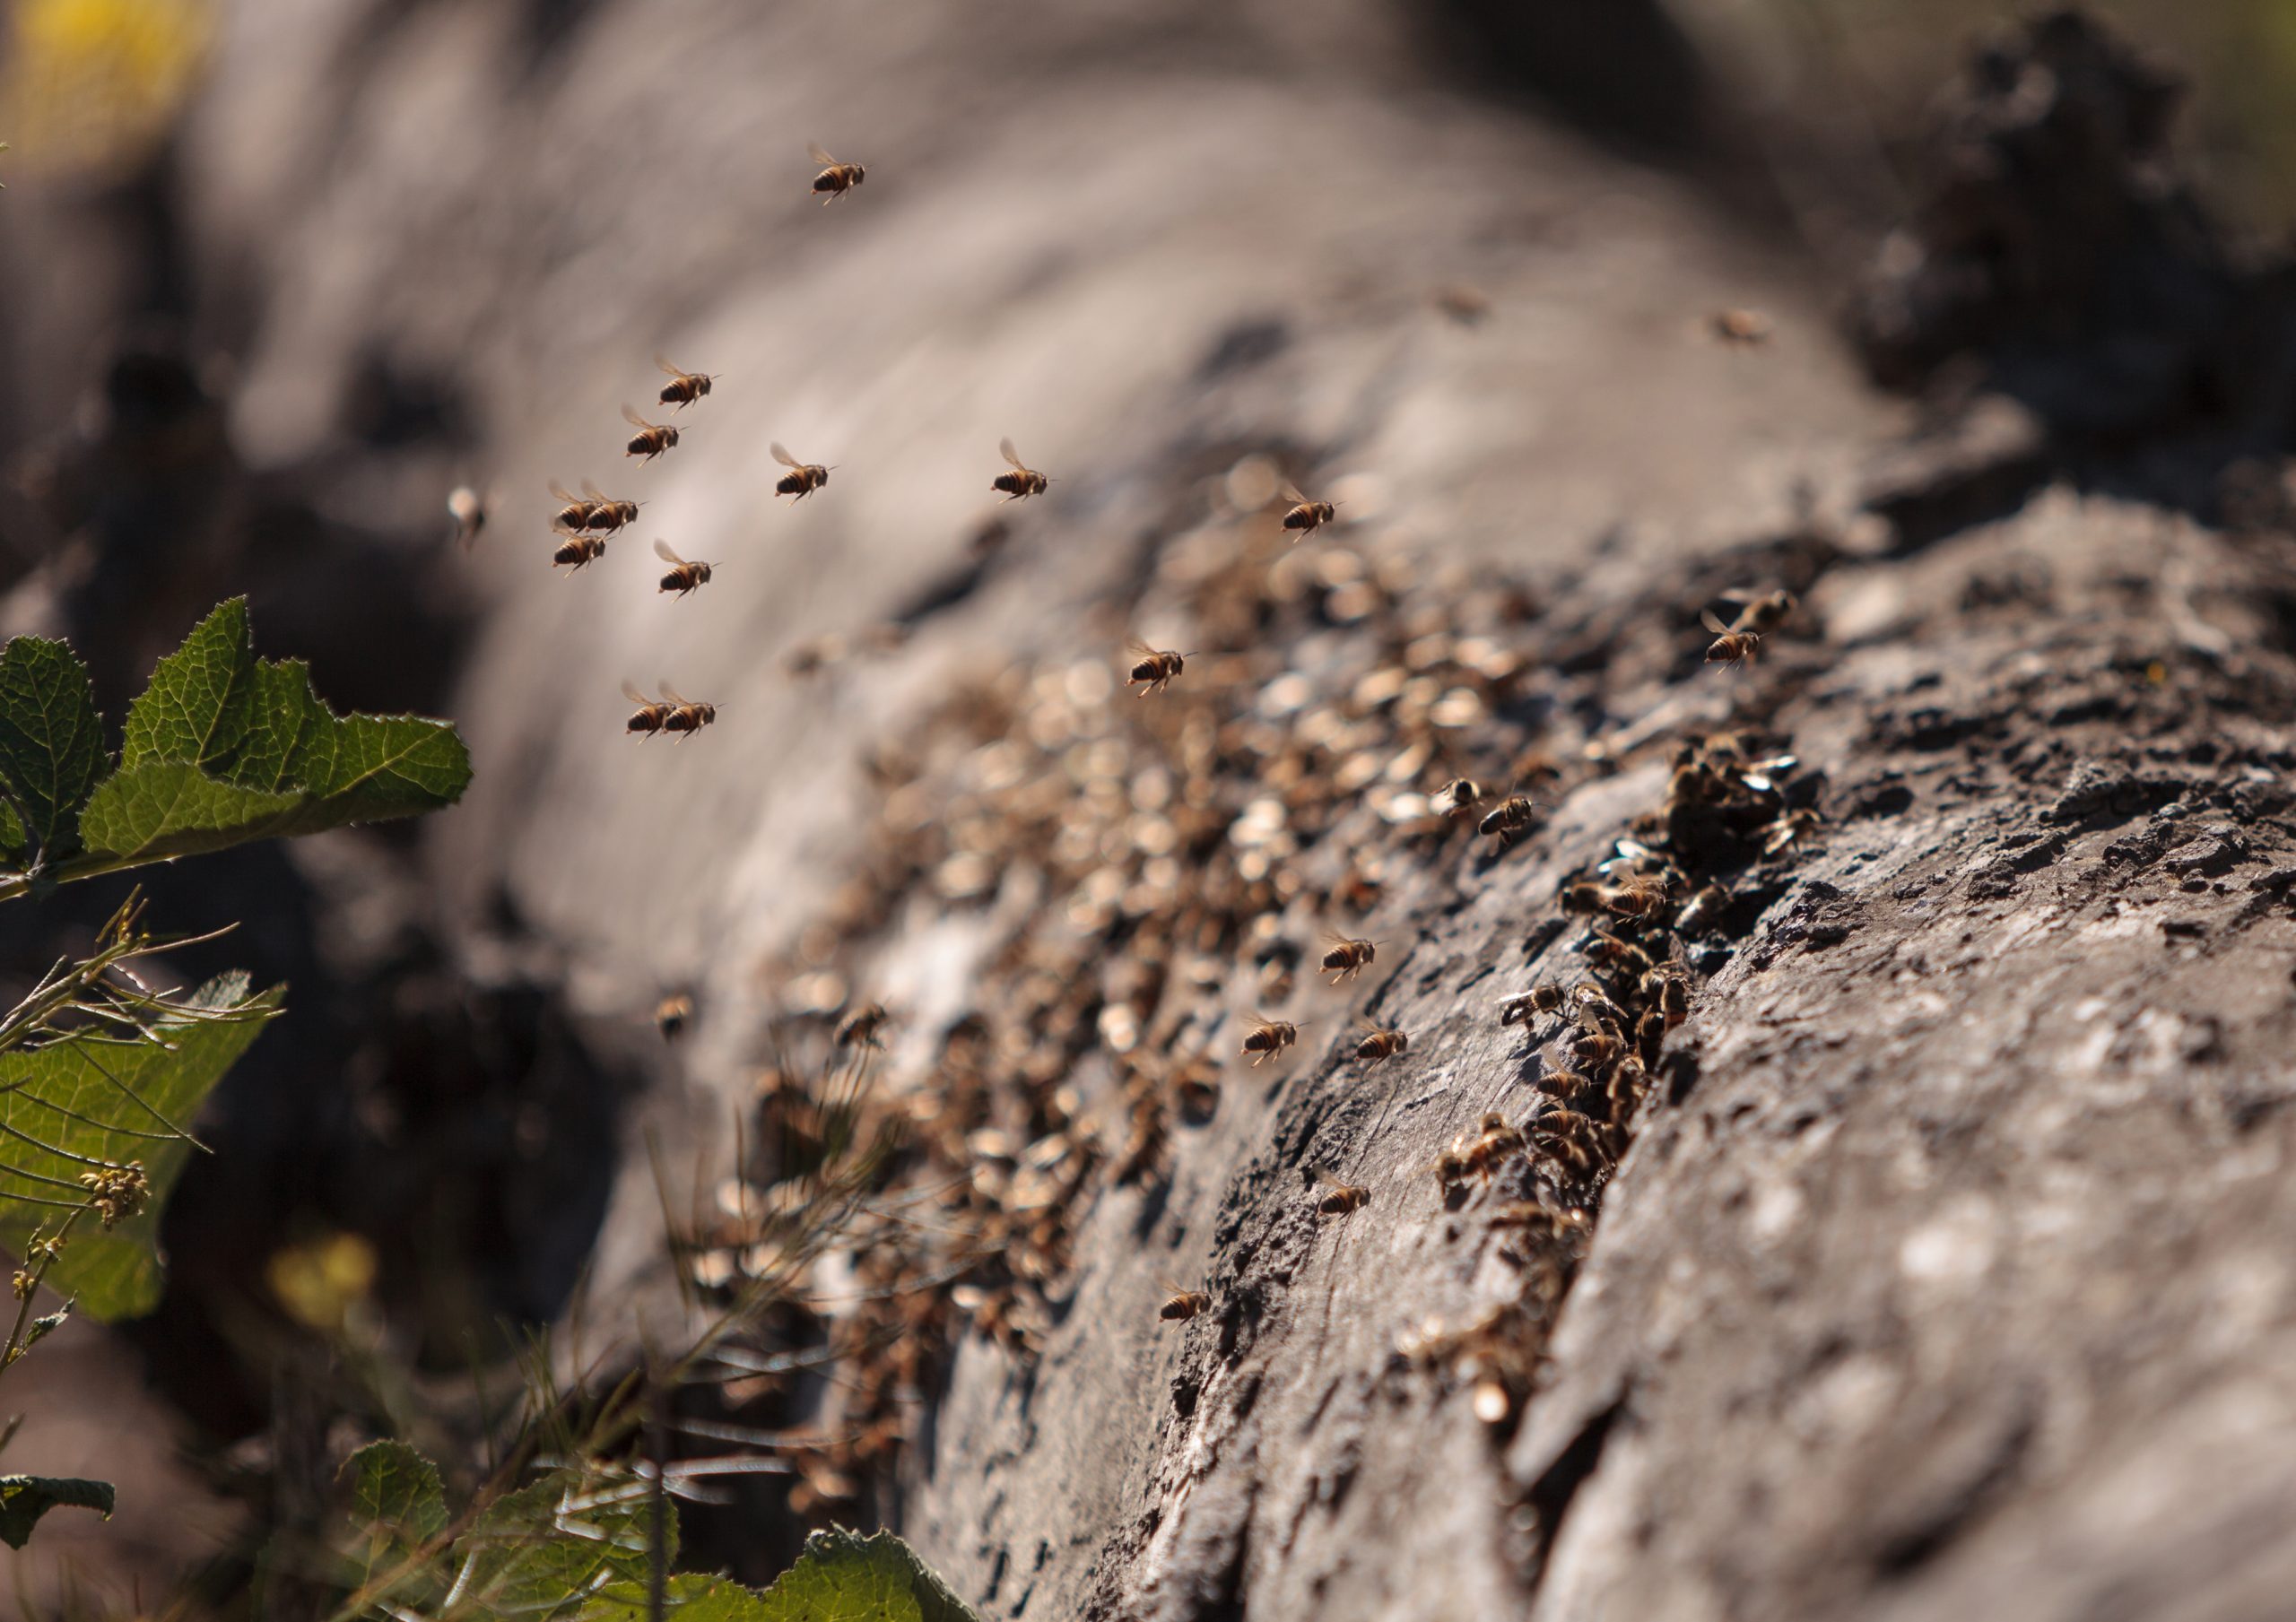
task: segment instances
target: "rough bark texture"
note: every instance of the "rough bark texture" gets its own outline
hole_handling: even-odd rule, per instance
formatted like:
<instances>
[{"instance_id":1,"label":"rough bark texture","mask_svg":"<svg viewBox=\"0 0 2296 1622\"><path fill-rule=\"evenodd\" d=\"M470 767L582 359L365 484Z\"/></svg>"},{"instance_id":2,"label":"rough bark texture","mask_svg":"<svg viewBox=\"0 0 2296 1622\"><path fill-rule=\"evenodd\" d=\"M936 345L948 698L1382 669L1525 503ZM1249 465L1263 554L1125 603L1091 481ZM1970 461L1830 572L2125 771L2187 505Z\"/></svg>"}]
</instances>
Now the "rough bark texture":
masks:
<instances>
[{"instance_id":1,"label":"rough bark texture","mask_svg":"<svg viewBox=\"0 0 2296 1622\"><path fill-rule=\"evenodd\" d=\"M1439 48L1380 6L1136 7L1121 50L1082 8L922 9L858 30L812 11L596 6L246 7L184 143L192 230L247 368L231 422L247 455L410 533L458 455L451 442L338 441L358 400L457 402L509 496L466 582L483 614L460 698L480 785L422 854L462 950L482 955L506 909L548 941L585 1042L657 1075L631 1127L706 1146L751 1086L805 933L883 854L867 758L950 728L946 695L1003 665L1103 672L1131 631L1209 655L1164 701L1065 689L1144 767L1194 714L1244 724L1272 681L1305 679L1279 729L1410 659L1418 612L1504 648L1473 725L1303 835L1265 936L1222 941L1225 974L1150 999L1147 1045L1226 1066L1208 1119L1173 1113L1144 1167L1119 1167L1120 1070L1096 1053L1066 1075L1108 1137L1030 1342L959 1332L886 1509L991 1618L2266 1618L2296 1579L2296 1198L2288 1189L2296 1052L2296 571L2275 481L2227 528L2202 524L2228 458L2281 444L2278 305L2136 172L2161 160L2147 81L2090 39L2044 31L1947 122L1953 175L1861 297L1871 362L1896 382L1979 344L1991 384L1921 412L1871 390L1795 258L1691 188L1445 87ZM1684 931L1692 998L1611 1166L1526 1156L1446 1198L1431 1166L1487 1110L1527 1116L1557 1038L1498 1025L1498 996L1584 974L1587 935L1557 895L1666 802L1677 749L1728 732L1794 757L1784 799L1823 819L1790 845L1726 837L1682 859L1732 894L1713 929ZM920 871L837 967L906 1014L888 1085L918 1088L1030 908L944 906ZM544 481L589 474L649 501L642 529L725 567L695 600L654 599L631 541L570 585L545 580ZM1362 859L1381 863L1375 969L1269 1010L1316 1023L1266 1071L1233 1057L1275 943L1304 951ZM1556 765L1543 824L1503 854L1381 808L1460 768L1504 782L1530 750ZM1238 458L1263 449L1350 492L1349 524L1285 559L1220 496ZM726 376L665 464L617 474L615 405L645 389L654 351ZM599 1245L600 1293L661 1287L658 1205L643 1155L625 1153ZM1751 671L1705 666L1697 611L1723 589L1785 582L1804 606ZM660 674L726 707L716 733L674 748L624 739L616 681ZM1062 481L977 556L1000 433ZM795 682L779 659L804 638L889 620L911 633L900 652ZM871 164L864 192L823 212L802 195L804 138ZM829 490L772 511L768 438L839 466ZM640 1047L656 994L694 985L701 1020L671 1062ZM1392 601L1351 620L1308 548L1348 556ZM2058 173L2094 207L2037 216L2002 152ZM1251 612L1222 623L1203 555L1251 555ZM1373 1069L1351 1057L1358 1014L1409 1029L1411 1051ZM1769 313L1766 345L1719 345L1707 318L1736 305ZM1432 312L1426 292L1463 281L1491 300L1476 326ZM1318 1215L1313 1166L1369 1189L1362 1210ZM1539 1235L1503 1222L1522 1200L1585 1219ZM1168 1279L1213 1297L1191 1322L1160 1323Z\"/></svg>"}]
</instances>

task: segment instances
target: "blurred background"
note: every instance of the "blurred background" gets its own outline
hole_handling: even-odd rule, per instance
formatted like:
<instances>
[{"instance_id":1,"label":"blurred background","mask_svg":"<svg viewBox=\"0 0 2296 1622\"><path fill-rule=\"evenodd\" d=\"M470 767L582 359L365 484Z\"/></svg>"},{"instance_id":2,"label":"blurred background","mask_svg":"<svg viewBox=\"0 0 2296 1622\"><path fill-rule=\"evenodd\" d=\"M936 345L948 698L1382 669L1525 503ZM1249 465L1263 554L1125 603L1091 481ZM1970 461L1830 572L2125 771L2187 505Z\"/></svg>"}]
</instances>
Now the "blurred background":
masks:
<instances>
[{"instance_id":1,"label":"blurred background","mask_svg":"<svg viewBox=\"0 0 2296 1622\"><path fill-rule=\"evenodd\" d=\"M239 1606L266 1529L310 1512L292 1437L377 1418L328 1348L349 1314L410 1382L448 1381L563 1314L580 1279L611 1299L664 1291L658 1201L639 1144L705 1144L754 1088L773 1020L834 1011L848 993L806 931L848 892L872 747L938 693L1022 652L1118 646L1157 535L1200 516L1206 483L1253 449L1344 482L1370 544L1406 557L1633 571L1757 526L1847 510L1862 468L1921 403L1876 387L1850 338L1852 286L1919 192L1941 86L2019 9L1979 0L1149 0L754 6L749 0L13 0L0 21L0 629L70 636L112 716L211 603L247 593L261 653L307 658L336 707L451 715L474 743L478 785L445 816L196 862L150 885L167 927L244 926L195 963L289 982L291 1012L227 1083L170 1218L166 1305L12 1376L6 1406L38 1409L8 1467L119 1480L113 1523L48 1523L30 1555L1 1554L0 1606L109 1613L183 1588L204 1608ZM2195 87L2179 125L2185 157L2237 240L2266 252L2296 218L2296 10L2276 0L2124 0L2095 8ZM587 479L648 505L605 563L552 579L550 482ZM0 971L33 976L118 900L103 884L0 916ZM718 735L632 755L618 683L664 678L726 707ZM620 405L653 409L657 355L722 378L662 464L629 461ZM778 1500L701 1550L770 1576L804 1528ZM659 597L644 542L657 533L721 574L691 602ZM988 490L1003 434L1060 482L1011 515ZM837 469L832 486L792 510L774 499L770 439ZM1763 311L1774 361L1757 373L1704 328L1732 307ZM824 210L810 194L809 140L869 168L864 186ZM666 993L697 997L696 1028L665 1048L649 1016ZM466 545L446 514L457 485L486 500L486 528ZM895 986L926 1007L949 967L918 961Z\"/></svg>"}]
</instances>

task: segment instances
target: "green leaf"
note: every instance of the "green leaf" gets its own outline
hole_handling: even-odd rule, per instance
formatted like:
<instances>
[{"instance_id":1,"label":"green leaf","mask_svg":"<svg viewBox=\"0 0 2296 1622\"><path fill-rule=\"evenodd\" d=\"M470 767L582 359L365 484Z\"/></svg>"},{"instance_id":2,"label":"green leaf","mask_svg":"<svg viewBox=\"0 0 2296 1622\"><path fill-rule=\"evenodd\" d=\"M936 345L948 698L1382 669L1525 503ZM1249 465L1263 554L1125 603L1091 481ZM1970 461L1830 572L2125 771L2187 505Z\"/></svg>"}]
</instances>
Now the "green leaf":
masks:
<instances>
[{"instance_id":1,"label":"green leaf","mask_svg":"<svg viewBox=\"0 0 2296 1622\"><path fill-rule=\"evenodd\" d=\"M670 1610L686 1622L979 1622L979 1618L899 1537L888 1531L864 1538L841 1529L813 1533L796 1564L761 1594L723 1578L686 1576L672 1580ZM584 1622L641 1622L648 1614L648 1594L642 1580L607 1586L581 1614Z\"/></svg>"},{"instance_id":2,"label":"green leaf","mask_svg":"<svg viewBox=\"0 0 2296 1622\"><path fill-rule=\"evenodd\" d=\"M16 819L13 847L23 850L26 822L44 861L70 854L75 845L79 813L109 766L87 669L66 645L33 637L16 637L0 653L0 776L23 817Z\"/></svg>"},{"instance_id":3,"label":"green leaf","mask_svg":"<svg viewBox=\"0 0 2296 1622\"><path fill-rule=\"evenodd\" d=\"M304 664L259 662L254 655L244 598L220 604L175 653L161 660L127 716L119 770L95 789L80 820L80 837L90 855L112 868L219 849L253 839L296 835L438 809L459 798L471 777L467 750L448 723L413 717L335 716L313 690Z\"/></svg>"},{"instance_id":4,"label":"green leaf","mask_svg":"<svg viewBox=\"0 0 2296 1622\"><path fill-rule=\"evenodd\" d=\"M0 1477L0 1540L13 1548L23 1548L39 1520L50 1509L64 1505L96 1509L108 1520L114 1509L114 1488L109 1483L91 1479L12 1475Z\"/></svg>"},{"instance_id":5,"label":"green leaf","mask_svg":"<svg viewBox=\"0 0 2296 1622\"><path fill-rule=\"evenodd\" d=\"M0 865L13 871L22 871L28 862L27 837L22 824L12 806L0 801Z\"/></svg>"},{"instance_id":6,"label":"green leaf","mask_svg":"<svg viewBox=\"0 0 2296 1622\"><path fill-rule=\"evenodd\" d=\"M651 1484L632 1478L602 1479L561 1470L494 1501L456 1542L457 1590L490 1614L561 1614L587 1595L615 1583L644 1583L653 1558L650 1536L653 1507ZM674 1561L678 1536L674 1505L666 1505L668 1540L661 1558Z\"/></svg>"},{"instance_id":7,"label":"green leaf","mask_svg":"<svg viewBox=\"0 0 2296 1622\"><path fill-rule=\"evenodd\" d=\"M436 1466L411 1445L396 1440L382 1440L369 1444L352 1455L344 1467L354 1479L352 1514L362 1529L389 1533L413 1544L425 1541L443 1531L448 1521L442 1480Z\"/></svg>"},{"instance_id":8,"label":"green leaf","mask_svg":"<svg viewBox=\"0 0 2296 1622\"><path fill-rule=\"evenodd\" d=\"M91 1215L78 1220L48 1281L100 1320L133 1316L151 1310L160 1296L159 1212L193 1147L182 1132L213 1087L281 1007L278 989L250 998L245 976L230 974L211 982L187 1002L193 1011L161 1019L155 1027L161 1043L123 1040L104 1025L92 1026L42 1045L0 1054L0 1243L22 1255L44 1219L50 1227L84 1194L79 1178L91 1163L143 1162L148 1190L142 1210L107 1233Z\"/></svg>"}]
</instances>

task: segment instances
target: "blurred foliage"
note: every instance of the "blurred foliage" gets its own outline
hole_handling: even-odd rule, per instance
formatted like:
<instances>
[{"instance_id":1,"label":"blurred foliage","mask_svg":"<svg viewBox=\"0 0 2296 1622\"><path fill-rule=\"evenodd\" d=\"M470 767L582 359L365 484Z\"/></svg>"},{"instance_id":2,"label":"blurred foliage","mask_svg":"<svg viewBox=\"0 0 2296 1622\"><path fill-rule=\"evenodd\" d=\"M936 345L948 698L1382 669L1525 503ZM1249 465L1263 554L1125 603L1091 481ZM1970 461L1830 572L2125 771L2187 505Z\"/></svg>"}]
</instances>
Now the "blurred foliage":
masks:
<instances>
[{"instance_id":1,"label":"blurred foliage","mask_svg":"<svg viewBox=\"0 0 2296 1622\"><path fill-rule=\"evenodd\" d=\"M25 169L101 179L117 178L144 160L169 130L196 77L212 34L212 13L204 0L20 0L13 5L0 77L0 109Z\"/></svg>"}]
</instances>

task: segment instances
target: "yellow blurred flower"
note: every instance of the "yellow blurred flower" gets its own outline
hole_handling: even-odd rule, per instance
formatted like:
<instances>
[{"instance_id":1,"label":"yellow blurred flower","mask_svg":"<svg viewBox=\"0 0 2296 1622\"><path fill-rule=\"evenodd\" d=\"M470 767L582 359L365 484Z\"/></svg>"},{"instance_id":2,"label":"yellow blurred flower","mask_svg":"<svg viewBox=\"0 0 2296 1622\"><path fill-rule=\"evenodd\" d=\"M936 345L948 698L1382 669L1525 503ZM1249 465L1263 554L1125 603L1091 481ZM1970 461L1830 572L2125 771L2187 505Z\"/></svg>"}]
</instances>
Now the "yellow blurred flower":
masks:
<instances>
[{"instance_id":1,"label":"yellow blurred flower","mask_svg":"<svg viewBox=\"0 0 2296 1622\"><path fill-rule=\"evenodd\" d=\"M0 84L0 110L24 168L69 174L117 175L144 159L171 126L197 71L211 36L212 20L205 0L22 0L15 5Z\"/></svg>"},{"instance_id":2,"label":"yellow blurred flower","mask_svg":"<svg viewBox=\"0 0 2296 1622\"><path fill-rule=\"evenodd\" d=\"M377 1278L378 1261L373 1245L359 1235L339 1232L275 1252L266 1264L266 1279L275 1298L291 1316L308 1328L322 1333L340 1332L351 1314L367 1301Z\"/></svg>"}]
</instances>

